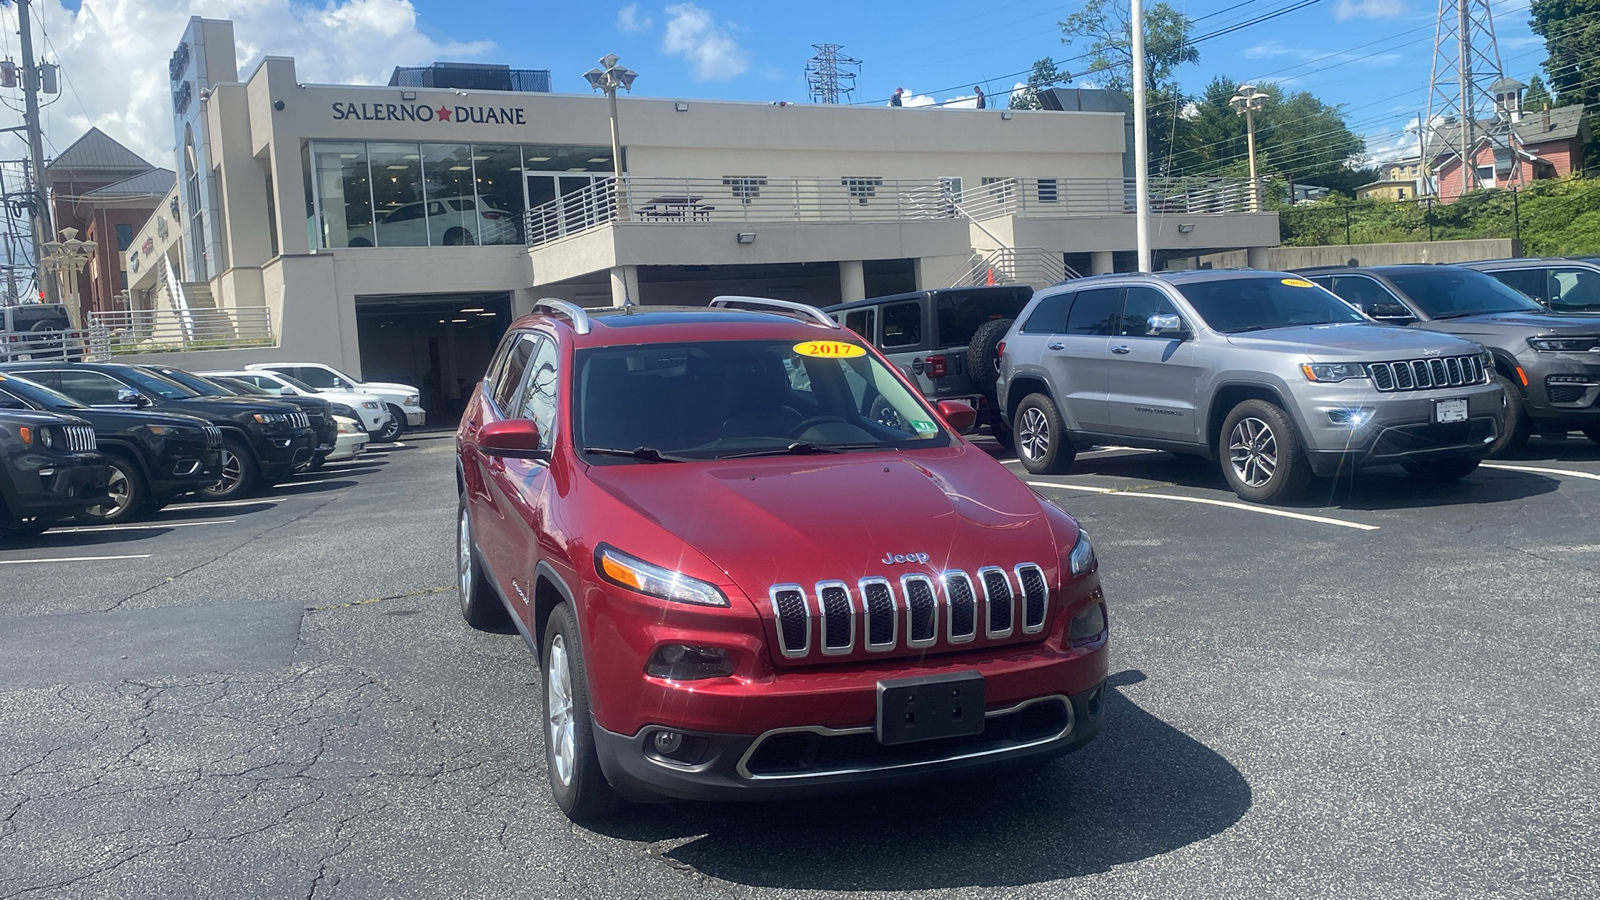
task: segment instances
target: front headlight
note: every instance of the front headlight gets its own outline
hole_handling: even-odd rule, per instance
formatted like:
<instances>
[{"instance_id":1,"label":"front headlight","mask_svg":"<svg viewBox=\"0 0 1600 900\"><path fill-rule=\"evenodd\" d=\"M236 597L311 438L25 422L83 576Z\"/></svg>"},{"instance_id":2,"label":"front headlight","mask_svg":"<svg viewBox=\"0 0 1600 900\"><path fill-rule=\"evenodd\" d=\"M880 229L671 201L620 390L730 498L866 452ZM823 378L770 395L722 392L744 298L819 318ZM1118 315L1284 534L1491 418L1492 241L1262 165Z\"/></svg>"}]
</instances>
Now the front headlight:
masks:
<instances>
[{"instance_id":1,"label":"front headlight","mask_svg":"<svg viewBox=\"0 0 1600 900\"><path fill-rule=\"evenodd\" d=\"M274 413L258 413L253 415L253 419L258 423L264 425L278 425L288 423L288 416L284 414Z\"/></svg>"},{"instance_id":2,"label":"front headlight","mask_svg":"<svg viewBox=\"0 0 1600 900\"><path fill-rule=\"evenodd\" d=\"M407 395L404 399L403 406L420 406L420 399L418 395L413 394L411 395Z\"/></svg>"},{"instance_id":3,"label":"front headlight","mask_svg":"<svg viewBox=\"0 0 1600 900\"><path fill-rule=\"evenodd\" d=\"M728 607L730 603L716 586L668 569L645 562L603 544L597 548L595 555L596 568L600 575L609 582L638 592L670 601L710 606Z\"/></svg>"},{"instance_id":4,"label":"front headlight","mask_svg":"<svg viewBox=\"0 0 1600 900\"><path fill-rule=\"evenodd\" d=\"M1589 352L1600 348L1600 337L1594 336L1583 336L1566 338L1552 337L1535 337L1526 339L1528 343L1535 351L1556 352Z\"/></svg>"},{"instance_id":5,"label":"front headlight","mask_svg":"<svg viewBox=\"0 0 1600 900\"><path fill-rule=\"evenodd\" d=\"M383 407L381 403L377 401L363 401L362 406L367 409L375 411L382 409Z\"/></svg>"},{"instance_id":6,"label":"front headlight","mask_svg":"<svg viewBox=\"0 0 1600 900\"><path fill-rule=\"evenodd\" d=\"M41 446L48 449L53 449L57 442L55 434L55 428L48 426L43 426L38 429L38 439Z\"/></svg>"},{"instance_id":7,"label":"front headlight","mask_svg":"<svg viewBox=\"0 0 1600 900\"><path fill-rule=\"evenodd\" d=\"M1096 559L1094 551L1087 534L1080 530L1078 539L1069 556L1069 569L1072 577L1077 577L1085 573L1094 566Z\"/></svg>"},{"instance_id":8,"label":"front headlight","mask_svg":"<svg viewBox=\"0 0 1600 900\"><path fill-rule=\"evenodd\" d=\"M152 424L144 426L150 434L161 436L200 435L201 429L182 426Z\"/></svg>"},{"instance_id":9,"label":"front headlight","mask_svg":"<svg viewBox=\"0 0 1600 900\"><path fill-rule=\"evenodd\" d=\"M1300 366L1304 376L1310 381L1320 383L1335 383L1353 379L1366 379L1368 375L1363 365L1355 363L1305 363Z\"/></svg>"}]
</instances>

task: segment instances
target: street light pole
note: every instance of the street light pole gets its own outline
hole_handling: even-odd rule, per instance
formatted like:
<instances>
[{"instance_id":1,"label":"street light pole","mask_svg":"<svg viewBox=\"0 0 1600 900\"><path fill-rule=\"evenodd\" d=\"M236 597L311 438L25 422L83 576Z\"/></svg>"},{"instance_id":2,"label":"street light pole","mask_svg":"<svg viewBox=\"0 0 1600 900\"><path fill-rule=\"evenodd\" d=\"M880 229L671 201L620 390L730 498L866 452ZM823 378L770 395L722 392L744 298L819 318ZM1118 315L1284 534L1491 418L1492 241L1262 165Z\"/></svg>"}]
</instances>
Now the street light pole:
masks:
<instances>
[{"instance_id":1,"label":"street light pole","mask_svg":"<svg viewBox=\"0 0 1600 900\"><path fill-rule=\"evenodd\" d=\"M1131 0L1131 53L1135 140L1135 174L1136 190L1135 205L1138 272L1152 272L1149 215L1148 152L1145 43L1143 7L1142 0Z\"/></svg>"},{"instance_id":2,"label":"street light pole","mask_svg":"<svg viewBox=\"0 0 1600 900\"><path fill-rule=\"evenodd\" d=\"M38 95L40 84L40 71L34 61L30 17L30 0L17 0L17 5L24 93L24 121L28 139L32 173L29 181L33 251L40 276L37 280L45 293L46 303L60 303L60 295L53 280L42 277L46 237L52 233L50 210L43 185L44 171ZM81 327L80 311L74 306L67 311L74 326Z\"/></svg>"},{"instance_id":3,"label":"street light pole","mask_svg":"<svg viewBox=\"0 0 1600 900\"><path fill-rule=\"evenodd\" d=\"M93 256L97 246L96 242L77 240L78 229L68 227L61 231L64 240L43 243L44 253L41 257L40 269L62 277L66 283L67 303L75 327L82 327L79 317L78 275ZM50 283L54 284L54 279L49 279Z\"/></svg>"},{"instance_id":4,"label":"street light pole","mask_svg":"<svg viewBox=\"0 0 1600 900\"><path fill-rule=\"evenodd\" d=\"M1253 116L1254 111L1264 108L1268 98L1267 94L1259 91L1251 85L1241 84L1236 95L1230 99L1230 105L1237 114L1245 115L1247 123L1247 141L1250 177L1250 211L1260 212L1260 201Z\"/></svg>"},{"instance_id":5,"label":"street light pole","mask_svg":"<svg viewBox=\"0 0 1600 900\"><path fill-rule=\"evenodd\" d=\"M619 88L631 92L631 85L639 74L619 65L619 57L612 53L598 60L603 68L593 68L584 74L593 89L603 92L608 99L614 180L613 185L613 199L615 214L619 222L626 219L627 208L623 201L623 169L618 115L617 92Z\"/></svg>"}]
</instances>

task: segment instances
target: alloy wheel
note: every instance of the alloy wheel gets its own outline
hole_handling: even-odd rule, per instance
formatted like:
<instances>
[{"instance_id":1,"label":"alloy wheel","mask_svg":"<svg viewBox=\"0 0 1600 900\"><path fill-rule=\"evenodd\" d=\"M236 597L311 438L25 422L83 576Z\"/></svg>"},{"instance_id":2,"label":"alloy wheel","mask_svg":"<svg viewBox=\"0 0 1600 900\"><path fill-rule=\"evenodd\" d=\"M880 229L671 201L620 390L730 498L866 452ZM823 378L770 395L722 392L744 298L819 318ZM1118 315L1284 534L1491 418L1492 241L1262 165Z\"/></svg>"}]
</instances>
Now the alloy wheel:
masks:
<instances>
[{"instance_id":1,"label":"alloy wheel","mask_svg":"<svg viewBox=\"0 0 1600 900\"><path fill-rule=\"evenodd\" d=\"M222 459L221 476L212 489L216 493L227 493L232 491L239 483L243 476L243 464L239 457L225 448L221 452Z\"/></svg>"},{"instance_id":2,"label":"alloy wheel","mask_svg":"<svg viewBox=\"0 0 1600 900\"><path fill-rule=\"evenodd\" d=\"M1229 436L1229 462L1236 477L1244 484L1253 488L1259 488L1271 482L1278 468L1278 449L1276 436L1268 424L1260 418L1249 417L1238 420Z\"/></svg>"},{"instance_id":3,"label":"alloy wheel","mask_svg":"<svg viewBox=\"0 0 1600 900\"><path fill-rule=\"evenodd\" d=\"M1019 452L1034 460L1040 459L1048 452L1050 439L1049 422L1043 411L1035 407L1030 407L1022 412L1020 419L1016 447Z\"/></svg>"},{"instance_id":4,"label":"alloy wheel","mask_svg":"<svg viewBox=\"0 0 1600 900\"><path fill-rule=\"evenodd\" d=\"M473 580L472 550L470 520L468 510L464 504L459 514L458 531L458 591L463 610L467 607L472 596Z\"/></svg>"},{"instance_id":5,"label":"alloy wheel","mask_svg":"<svg viewBox=\"0 0 1600 900\"><path fill-rule=\"evenodd\" d=\"M565 648L564 635L557 634L552 637L547 678L546 707L551 758L556 776L563 786L572 784L576 760L576 738L573 711L574 706L569 658Z\"/></svg>"},{"instance_id":6,"label":"alloy wheel","mask_svg":"<svg viewBox=\"0 0 1600 900\"><path fill-rule=\"evenodd\" d=\"M128 505L132 492L132 487L125 473L116 466L111 466L107 489L109 502L92 507L87 510L92 517L103 519L111 518L121 513Z\"/></svg>"}]
</instances>

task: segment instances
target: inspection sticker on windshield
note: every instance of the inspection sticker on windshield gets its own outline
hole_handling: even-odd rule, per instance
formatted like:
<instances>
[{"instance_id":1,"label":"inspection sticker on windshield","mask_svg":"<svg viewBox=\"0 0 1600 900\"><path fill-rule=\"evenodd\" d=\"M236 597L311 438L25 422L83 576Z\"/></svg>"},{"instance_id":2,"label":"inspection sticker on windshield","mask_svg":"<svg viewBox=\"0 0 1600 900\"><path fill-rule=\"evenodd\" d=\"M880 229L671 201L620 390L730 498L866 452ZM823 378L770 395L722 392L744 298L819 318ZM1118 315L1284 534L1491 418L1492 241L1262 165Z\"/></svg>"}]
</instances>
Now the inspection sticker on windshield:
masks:
<instances>
[{"instance_id":1,"label":"inspection sticker on windshield","mask_svg":"<svg viewBox=\"0 0 1600 900\"><path fill-rule=\"evenodd\" d=\"M862 346L847 342L837 341L815 340L794 345L793 352L801 356L817 358L851 358L864 356L866 352Z\"/></svg>"},{"instance_id":2,"label":"inspection sticker on windshield","mask_svg":"<svg viewBox=\"0 0 1600 900\"><path fill-rule=\"evenodd\" d=\"M912 420L910 423L912 428L919 434L931 434L937 431L937 427L933 422L922 420Z\"/></svg>"},{"instance_id":3,"label":"inspection sticker on windshield","mask_svg":"<svg viewBox=\"0 0 1600 900\"><path fill-rule=\"evenodd\" d=\"M1312 282L1304 279L1294 278L1286 278L1281 280L1281 283L1288 286L1302 288L1311 288L1315 286Z\"/></svg>"}]
</instances>

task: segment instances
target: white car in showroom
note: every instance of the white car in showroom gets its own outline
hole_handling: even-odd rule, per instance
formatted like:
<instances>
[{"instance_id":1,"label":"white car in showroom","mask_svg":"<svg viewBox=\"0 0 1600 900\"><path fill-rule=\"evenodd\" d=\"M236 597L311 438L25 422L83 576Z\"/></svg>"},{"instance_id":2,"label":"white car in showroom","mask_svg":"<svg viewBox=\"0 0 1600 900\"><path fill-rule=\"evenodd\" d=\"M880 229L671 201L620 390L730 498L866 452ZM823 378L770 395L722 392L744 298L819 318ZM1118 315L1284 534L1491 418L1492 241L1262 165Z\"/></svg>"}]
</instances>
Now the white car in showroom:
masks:
<instances>
[{"instance_id":1,"label":"white car in showroom","mask_svg":"<svg viewBox=\"0 0 1600 900\"><path fill-rule=\"evenodd\" d=\"M382 214L378 224L379 243L385 246L435 246L521 244L516 213L482 205L480 200L469 196L451 196L404 204ZM373 246L371 226L351 230L348 241L350 247Z\"/></svg>"},{"instance_id":2,"label":"white car in showroom","mask_svg":"<svg viewBox=\"0 0 1600 900\"><path fill-rule=\"evenodd\" d=\"M393 415L385 401L374 393L340 390L319 390L290 376L268 371L231 370L196 373L204 377L224 377L246 382L272 394L280 396L314 396L348 408L368 435L377 435L390 425ZM350 415L336 409L337 414Z\"/></svg>"},{"instance_id":3,"label":"white car in showroom","mask_svg":"<svg viewBox=\"0 0 1600 900\"><path fill-rule=\"evenodd\" d=\"M291 377L310 386L319 392L330 390L356 391L375 395L384 401L393 415L393 419L383 431L372 435L373 441L384 442L396 440L407 428L421 426L426 421L426 412L420 404L420 392L415 386L386 382L361 382L327 364L307 362L252 363L244 368L253 372L273 372Z\"/></svg>"}]
</instances>

